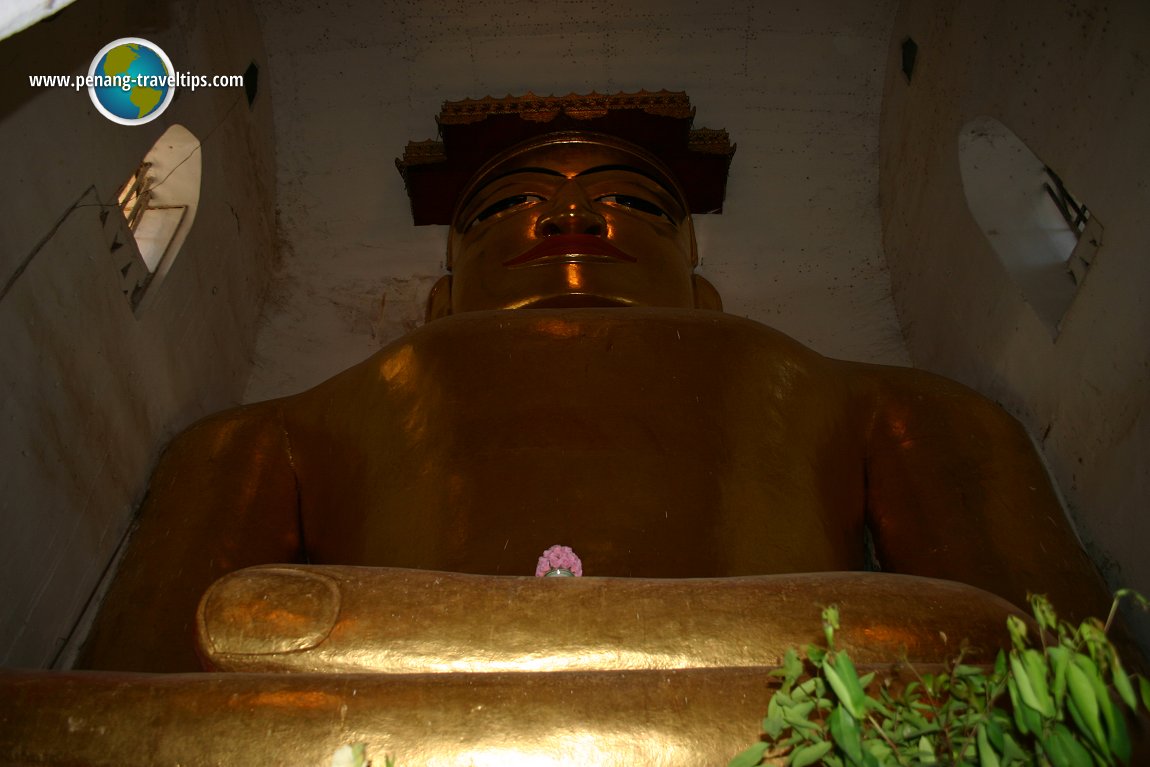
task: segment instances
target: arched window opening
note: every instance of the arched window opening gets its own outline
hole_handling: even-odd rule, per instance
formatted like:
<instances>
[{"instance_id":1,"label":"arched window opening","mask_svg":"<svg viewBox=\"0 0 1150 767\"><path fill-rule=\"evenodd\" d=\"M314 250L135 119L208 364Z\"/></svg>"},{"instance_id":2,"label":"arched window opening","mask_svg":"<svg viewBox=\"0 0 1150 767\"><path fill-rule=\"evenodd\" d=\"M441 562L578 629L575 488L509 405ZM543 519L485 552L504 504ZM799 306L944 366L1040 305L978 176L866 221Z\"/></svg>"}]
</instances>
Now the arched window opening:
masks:
<instances>
[{"instance_id":1,"label":"arched window opening","mask_svg":"<svg viewBox=\"0 0 1150 767\"><path fill-rule=\"evenodd\" d=\"M959 135L959 157L964 193L971 213L1025 299L1055 338L1061 323L1101 246L1103 227L1086 206L1069 191L1059 176L1029 149L1021 139L996 119L983 116L966 123Z\"/></svg>"},{"instance_id":2,"label":"arched window opening","mask_svg":"<svg viewBox=\"0 0 1150 767\"><path fill-rule=\"evenodd\" d=\"M193 223L198 205L202 165L199 140L182 125L173 125L156 142L118 192L117 201L137 248L114 252L123 279L122 289L135 310L140 308L146 296L154 294L154 289L170 269Z\"/></svg>"}]
</instances>

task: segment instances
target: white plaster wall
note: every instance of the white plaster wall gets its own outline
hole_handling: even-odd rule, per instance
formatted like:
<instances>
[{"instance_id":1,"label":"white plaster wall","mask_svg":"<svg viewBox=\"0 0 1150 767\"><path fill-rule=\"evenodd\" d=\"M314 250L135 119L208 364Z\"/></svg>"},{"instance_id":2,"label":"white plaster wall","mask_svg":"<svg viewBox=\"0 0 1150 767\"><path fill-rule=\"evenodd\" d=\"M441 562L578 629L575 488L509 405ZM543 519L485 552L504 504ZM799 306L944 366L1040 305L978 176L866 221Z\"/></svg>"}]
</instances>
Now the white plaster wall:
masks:
<instances>
[{"instance_id":1,"label":"white plaster wall","mask_svg":"<svg viewBox=\"0 0 1150 767\"><path fill-rule=\"evenodd\" d=\"M205 1L192 8L176 2L126 2L86 0L1 42L0 129L0 285L8 285L0 308L0 666L45 666L54 662L115 551L144 492L155 457L164 443L195 418L237 402L246 379L258 306L267 285L274 249L271 102L264 92L250 111L242 89L180 91L168 112L147 126L121 127L98 115L85 92L30 88L28 74L86 74L93 55L106 43L123 36L143 36L164 48L178 70L203 74L241 74L253 59L267 72L256 17L244 3ZM100 213L165 128L178 121L202 141L203 183L196 221L176 261L144 311L134 316L122 292L101 231Z\"/></svg>"},{"instance_id":2,"label":"white plaster wall","mask_svg":"<svg viewBox=\"0 0 1150 767\"><path fill-rule=\"evenodd\" d=\"M889 292L889 281L881 249L877 177L879 108L894 0L826 0L784 4L737 0L617 3L600 0L543 3L519 0L490 4L452 0L320 3L297 0L255 0L266 40L276 112L279 222L286 256L259 333L257 363L245 398L251 402L304 389L351 365L422 321L425 293L442 270L445 228L412 226L404 187L392 163L408 140L434 137L438 109L445 99L525 93L611 92L656 89L686 90L697 108L696 127L726 127L738 145L723 215L697 217L703 273L718 286L729 312L764 321L829 355L901 365L907 361Z\"/></svg>"},{"instance_id":3,"label":"white plaster wall","mask_svg":"<svg viewBox=\"0 0 1150 767\"><path fill-rule=\"evenodd\" d=\"M905 0L899 10L889 53L882 127L882 188L884 234L897 307L915 364L961 380L990 395L1020 417L1039 442L1083 540L1113 586L1130 586L1150 594L1150 560L1144 555L1150 536L1150 337L1150 225L1150 55L1150 7L1147 3L1059 0L1037 3L1020 0ZM1055 341L1016 289L965 205L956 144L962 125L980 114L995 117L1011 129L1060 176L1105 227L1104 244ZM899 70L899 46L908 35L919 44L917 68L909 85ZM1137 618L1142 643L1150 648L1150 622Z\"/></svg>"}]
</instances>

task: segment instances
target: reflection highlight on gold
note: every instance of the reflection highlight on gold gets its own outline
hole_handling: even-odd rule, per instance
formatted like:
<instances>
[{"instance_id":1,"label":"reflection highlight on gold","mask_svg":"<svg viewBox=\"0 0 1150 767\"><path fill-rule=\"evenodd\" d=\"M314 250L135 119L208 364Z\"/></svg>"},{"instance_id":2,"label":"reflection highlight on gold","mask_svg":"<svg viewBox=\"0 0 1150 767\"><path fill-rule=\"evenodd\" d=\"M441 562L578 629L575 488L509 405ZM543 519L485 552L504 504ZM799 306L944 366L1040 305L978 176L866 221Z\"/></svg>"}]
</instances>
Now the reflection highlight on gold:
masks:
<instances>
[{"instance_id":1,"label":"reflection highlight on gold","mask_svg":"<svg viewBox=\"0 0 1150 767\"><path fill-rule=\"evenodd\" d=\"M381 766L387 753L405 767L436 765L586 765L590 767L632 767L639 764L678 767L723 763L756 737L763 710L762 692L770 678L763 669L722 669L705 672L631 672L618 675L562 673L411 675L224 674L171 676L0 671L0 723L0 752L13 764L82 764L103 767L150 767L157 764L268 764L329 765L335 750L348 743L365 742L368 757Z\"/></svg>"},{"instance_id":2,"label":"reflection highlight on gold","mask_svg":"<svg viewBox=\"0 0 1150 767\"><path fill-rule=\"evenodd\" d=\"M818 605L837 603L845 616L859 616L856 622L845 621L835 640L859 663L901 657L917 662L940 662L952 656L954 649L939 640L940 633L964 636L988 652L1006 641L1004 616L1014 611L1004 600L962 584L888 574L832 573L716 579L611 579L588 577L557 583L533 577L483 576L431 571L335 566L296 566L294 570L337 585L338 614L328 631L309 623L298 637L290 624L262 624L258 633L233 625L245 601L267 602L264 590L245 591L244 580L263 584L267 568L251 568L228 575L204 597L198 619L200 654L214 669L249 672L370 672L396 674L551 673L779 666L787 648L804 645L821 631ZM907 614L930 614L930 621L907 623ZM755 615L754 631L747 631L746 615ZM970 662L992 658L971 653Z\"/></svg>"},{"instance_id":3,"label":"reflection highlight on gold","mask_svg":"<svg viewBox=\"0 0 1150 767\"><path fill-rule=\"evenodd\" d=\"M404 386L410 381L414 373L412 369L415 355L411 345L403 345L390 354L382 358L380 362L380 377L388 383L397 386Z\"/></svg>"},{"instance_id":4,"label":"reflection highlight on gold","mask_svg":"<svg viewBox=\"0 0 1150 767\"><path fill-rule=\"evenodd\" d=\"M487 673L509 671L543 672L595 670L600 669L677 669L697 667L697 659L685 654L668 654L657 652L605 650L596 651L589 650L581 652L534 654L505 658L475 656L444 661L433 657L396 659L408 665L406 670L412 673L451 673L466 672Z\"/></svg>"},{"instance_id":5,"label":"reflection highlight on gold","mask_svg":"<svg viewBox=\"0 0 1150 767\"><path fill-rule=\"evenodd\" d=\"M288 711L311 710L338 710L342 702L342 698L338 695L317 691L266 691L235 698L228 702L238 708L247 708L282 709Z\"/></svg>"},{"instance_id":6,"label":"reflection highlight on gold","mask_svg":"<svg viewBox=\"0 0 1150 767\"><path fill-rule=\"evenodd\" d=\"M585 333L586 329L578 323L571 322L559 317L552 317L544 317L539 320L536 326L539 332L552 338L561 339L566 339L576 337Z\"/></svg>"},{"instance_id":7,"label":"reflection highlight on gold","mask_svg":"<svg viewBox=\"0 0 1150 767\"><path fill-rule=\"evenodd\" d=\"M566 273L566 281L568 289L573 293L580 293L584 288L584 283L581 265L577 263L569 263L565 265Z\"/></svg>"}]
</instances>

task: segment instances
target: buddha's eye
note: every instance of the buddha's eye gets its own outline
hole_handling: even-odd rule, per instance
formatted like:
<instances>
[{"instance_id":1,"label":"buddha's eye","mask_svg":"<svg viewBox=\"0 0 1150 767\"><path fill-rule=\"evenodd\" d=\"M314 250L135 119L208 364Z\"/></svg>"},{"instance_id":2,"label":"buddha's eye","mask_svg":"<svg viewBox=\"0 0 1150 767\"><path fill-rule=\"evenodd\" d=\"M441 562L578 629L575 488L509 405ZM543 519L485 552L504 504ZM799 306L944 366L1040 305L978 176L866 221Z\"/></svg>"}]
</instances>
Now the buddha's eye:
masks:
<instances>
[{"instance_id":1,"label":"buddha's eye","mask_svg":"<svg viewBox=\"0 0 1150 767\"><path fill-rule=\"evenodd\" d=\"M528 193L510 196L499 200L484 208L470 223L469 227L501 213L526 204L544 200L541 196Z\"/></svg>"},{"instance_id":2,"label":"buddha's eye","mask_svg":"<svg viewBox=\"0 0 1150 767\"><path fill-rule=\"evenodd\" d=\"M643 198L629 195L615 194L597 198L597 201L638 211L649 215L663 218L670 221L670 216L659 206Z\"/></svg>"}]
</instances>

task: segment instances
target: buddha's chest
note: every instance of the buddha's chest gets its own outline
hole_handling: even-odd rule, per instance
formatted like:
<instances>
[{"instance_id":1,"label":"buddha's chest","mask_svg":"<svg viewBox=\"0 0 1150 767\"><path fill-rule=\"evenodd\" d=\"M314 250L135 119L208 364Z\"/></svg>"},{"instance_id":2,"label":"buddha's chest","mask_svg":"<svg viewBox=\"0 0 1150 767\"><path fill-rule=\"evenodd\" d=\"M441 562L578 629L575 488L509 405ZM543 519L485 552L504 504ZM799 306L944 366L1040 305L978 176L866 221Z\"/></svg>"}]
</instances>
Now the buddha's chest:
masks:
<instances>
[{"instance_id":1,"label":"buddha's chest","mask_svg":"<svg viewBox=\"0 0 1150 767\"><path fill-rule=\"evenodd\" d=\"M789 339L736 332L716 333L712 327L662 320L647 325L551 322L489 327L487 335L462 332L458 338L416 338L372 362L373 385L362 379L325 399L334 411L310 423L300 467L323 478L302 494L306 508L333 503L354 510L338 525L319 512L309 516L312 542L330 548L360 547L365 562L488 572L522 572L515 562L554 543L578 544L599 559L601 575L707 575L719 570L760 569L763 557L797 559L800 548L817 561L826 546L801 542L826 537L828 509L861 504L861 466L850 467L857 454L839 384L823 374L817 355L796 354ZM365 403L360 413L337 415L338 405L359 396ZM803 569L790 560L784 570Z\"/></svg>"}]
</instances>

